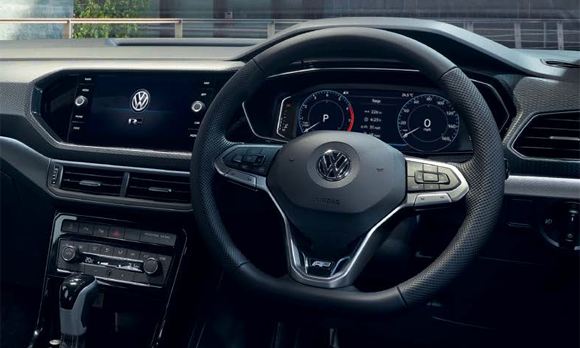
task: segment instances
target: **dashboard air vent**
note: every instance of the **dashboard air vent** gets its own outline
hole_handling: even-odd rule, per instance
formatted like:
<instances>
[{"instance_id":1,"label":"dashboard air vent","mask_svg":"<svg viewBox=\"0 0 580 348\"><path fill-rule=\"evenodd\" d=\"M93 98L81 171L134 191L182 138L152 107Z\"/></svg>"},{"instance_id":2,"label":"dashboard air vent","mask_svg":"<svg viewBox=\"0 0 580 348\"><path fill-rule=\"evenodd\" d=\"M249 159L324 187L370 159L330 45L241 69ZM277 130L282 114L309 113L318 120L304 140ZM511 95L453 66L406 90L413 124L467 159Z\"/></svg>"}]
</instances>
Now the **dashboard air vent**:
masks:
<instances>
[{"instance_id":1,"label":"dashboard air vent","mask_svg":"<svg viewBox=\"0 0 580 348\"><path fill-rule=\"evenodd\" d=\"M580 110L578 111L544 114L539 115L535 117L527 124L514 143L514 149L523 156L537 158L571 160L580 160Z\"/></svg>"},{"instance_id":2,"label":"dashboard air vent","mask_svg":"<svg viewBox=\"0 0 580 348\"><path fill-rule=\"evenodd\" d=\"M547 60L546 59L545 64L554 67L564 68L571 69L575 69L580 68L580 63L571 61L551 60Z\"/></svg>"},{"instance_id":3,"label":"dashboard air vent","mask_svg":"<svg viewBox=\"0 0 580 348\"><path fill-rule=\"evenodd\" d=\"M76 167L64 166L62 174L62 178L60 184L60 189L68 191L75 191L85 193L101 195L118 196L121 194L121 189L124 173L120 171L105 170L94 168Z\"/></svg>"},{"instance_id":4,"label":"dashboard air vent","mask_svg":"<svg viewBox=\"0 0 580 348\"><path fill-rule=\"evenodd\" d=\"M127 190L127 197L141 199L177 203L190 203L190 182L188 176L181 176L157 174L137 173L131 173Z\"/></svg>"}]
</instances>

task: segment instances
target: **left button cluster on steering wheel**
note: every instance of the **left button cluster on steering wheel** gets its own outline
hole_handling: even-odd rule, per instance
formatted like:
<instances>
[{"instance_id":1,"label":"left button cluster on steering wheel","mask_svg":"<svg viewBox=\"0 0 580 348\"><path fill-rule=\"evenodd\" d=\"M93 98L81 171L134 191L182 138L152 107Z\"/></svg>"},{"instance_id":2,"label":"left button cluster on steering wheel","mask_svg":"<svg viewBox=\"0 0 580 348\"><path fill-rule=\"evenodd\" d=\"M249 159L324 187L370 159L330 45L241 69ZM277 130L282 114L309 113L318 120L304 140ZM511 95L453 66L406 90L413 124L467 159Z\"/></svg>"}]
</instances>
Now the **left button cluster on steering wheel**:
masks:
<instances>
[{"instance_id":1,"label":"left button cluster on steering wheel","mask_svg":"<svg viewBox=\"0 0 580 348\"><path fill-rule=\"evenodd\" d=\"M265 176L267 173L272 160L277 150L278 149L272 149L255 146L240 146L231 151L224 159L225 164L230 168L236 169L254 174Z\"/></svg>"}]
</instances>

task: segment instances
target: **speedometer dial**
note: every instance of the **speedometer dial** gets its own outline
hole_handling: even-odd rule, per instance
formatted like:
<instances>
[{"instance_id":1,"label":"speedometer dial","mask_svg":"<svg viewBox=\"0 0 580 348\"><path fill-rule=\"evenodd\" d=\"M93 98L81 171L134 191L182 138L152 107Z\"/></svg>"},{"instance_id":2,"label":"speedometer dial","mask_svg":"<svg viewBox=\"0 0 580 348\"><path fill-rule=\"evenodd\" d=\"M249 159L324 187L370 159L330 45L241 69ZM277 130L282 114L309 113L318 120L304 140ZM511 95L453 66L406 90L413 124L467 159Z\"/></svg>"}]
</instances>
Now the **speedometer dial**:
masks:
<instances>
[{"instance_id":1,"label":"speedometer dial","mask_svg":"<svg viewBox=\"0 0 580 348\"><path fill-rule=\"evenodd\" d=\"M300 107L298 113L298 127L301 133L305 133L317 130L340 130L351 131L354 124L354 111L350 102L343 94L330 90L321 90L312 94L306 98Z\"/></svg>"},{"instance_id":2,"label":"speedometer dial","mask_svg":"<svg viewBox=\"0 0 580 348\"><path fill-rule=\"evenodd\" d=\"M459 130L459 116L448 99L436 95L430 94L422 94L411 99L405 103L399 113L397 122L399 134L405 143L416 150L424 152L442 150L451 144L457 137Z\"/></svg>"}]
</instances>

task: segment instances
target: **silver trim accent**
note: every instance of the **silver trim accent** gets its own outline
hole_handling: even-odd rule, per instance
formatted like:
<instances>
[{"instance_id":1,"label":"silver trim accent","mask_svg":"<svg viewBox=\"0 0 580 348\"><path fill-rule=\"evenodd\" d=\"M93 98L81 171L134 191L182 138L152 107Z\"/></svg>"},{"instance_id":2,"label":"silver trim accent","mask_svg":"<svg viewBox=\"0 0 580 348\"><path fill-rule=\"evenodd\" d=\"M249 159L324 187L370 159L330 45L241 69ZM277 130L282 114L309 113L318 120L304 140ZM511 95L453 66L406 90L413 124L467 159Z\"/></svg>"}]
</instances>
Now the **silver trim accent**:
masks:
<instances>
[{"instance_id":1,"label":"silver trim accent","mask_svg":"<svg viewBox=\"0 0 580 348\"><path fill-rule=\"evenodd\" d=\"M285 143L288 141L283 139L278 139L270 137L263 136L257 133L254 128L251 121L245 105L246 101L242 102L242 109L247 122L251 132L258 138L269 141L273 141L279 143Z\"/></svg>"},{"instance_id":2,"label":"silver trim accent","mask_svg":"<svg viewBox=\"0 0 580 348\"><path fill-rule=\"evenodd\" d=\"M526 156L517 151L514 146L516 142L523 132L534 119L541 116L549 115L553 115L575 113L580 113L580 110L570 110L566 111L562 111L550 112L552 111L541 112L530 116L524 124L518 128L517 132L507 144L508 150L514 154L519 158L523 160L531 161L552 162L558 162L563 163L567 162L572 163L579 163L580 160L564 159L543 158L539 157L532 157Z\"/></svg>"},{"instance_id":3,"label":"silver trim accent","mask_svg":"<svg viewBox=\"0 0 580 348\"><path fill-rule=\"evenodd\" d=\"M549 139L552 140L556 140L573 141L580 142L580 137L576 137L562 136L550 136Z\"/></svg>"},{"instance_id":4,"label":"silver trim accent","mask_svg":"<svg viewBox=\"0 0 580 348\"><path fill-rule=\"evenodd\" d=\"M505 195L511 195L537 197L557 198L568 199L580 199L580 178L566 178L546 177L526 176L510 175L505 183Z\"/></svg>"},{"instance_id":5,"label":"silver trim accent","mask_svg":"<svg viewBox=\"0 0 580 348\"><path fill-rule=\"evenodd\" d=\"M240 144L233 146L222 153L215 162L214 166L218 174L238 183L248 186L247 181L228 176L229 172L236 171L256 178L249 187L266 192L278 210L284 222L287 258L291 277L298 282L308 285L325 288L337 288L349 285L355 280L364 265L360 260L370 255L365 255L365 248L375 233L384 223L403 210L414 206L417 199L421 196L443 195L444 199L437 203L421 205L420 208L426 208L458 201L467 194L469 187L466 180L458 168L451 164L417 158L405 157L406 161L435 165L450 169L458 178L460 185L451 191L433 191L409 193L400 205L391 211L369 230L347 261L338 260L347 264L340 270L329 277L320 277L307 274L302 252L298 248L292 236L291 226L285 214L267 186L266 177L243 172L235 169L231 169L225 164L224 159L229 153L240 147L270 147L281 148L281 145Z\"/></svg>"},{"instance_id":6,"label":"silver trim accent","mask_svg":"<svg viewBox=\"0 0 580 348\"><path fill-rule=\"evenodd\" d=\"M297 74L302 74L320 71L340 71L351 70L355 71L359 70L380 71L386 71L409 72L417 73L421 72L417 69L407 68L393 68L371 67L337 67L323 68L311 67L313 68L308 68L290 71L280 73L269 76L267 79L277 78L278 77Z\"/></svg>"},{"instance_id":7,"label":"silver trim accent","mask_svg":"<svg viewBox=\"0 0 580 348\"><path fill-rule=\"evenodd\" d=\"M130 281L120 280L98 276L94 276L98 281L105 282L112 282L126 284L139 286L143 287L154 288L158 289L163 287L163 285L156 285L141 283L134 282ZM60 268L56 268L57 272L69 274L76 273L71 271L62 269Z\"/></svg>"}]
</instances>

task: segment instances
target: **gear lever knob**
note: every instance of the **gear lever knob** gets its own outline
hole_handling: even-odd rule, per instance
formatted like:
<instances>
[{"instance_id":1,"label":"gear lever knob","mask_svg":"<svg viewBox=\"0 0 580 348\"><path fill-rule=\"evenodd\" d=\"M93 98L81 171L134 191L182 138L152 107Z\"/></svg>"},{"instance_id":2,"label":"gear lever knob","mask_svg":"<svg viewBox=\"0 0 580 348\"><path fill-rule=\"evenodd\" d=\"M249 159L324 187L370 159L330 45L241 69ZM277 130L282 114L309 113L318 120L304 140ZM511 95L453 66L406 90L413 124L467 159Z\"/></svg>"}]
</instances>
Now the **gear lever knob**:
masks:
<instances>
[{"instance_id":1,"label":"gear lever knob","mask_svg":"<svg viewBox=\"0 0 580 348\"><path fill-rule=\"evenodd\" d=\"M79 348L84 346L84 339L82 339L87 329L87 317L88 311L97 293L97 283L95 277L87 274L74 274L64 279L60 287L59 304L60 302L60 318L61 340L65 347L70 348Z\"/></svg>"}]
</instances>

